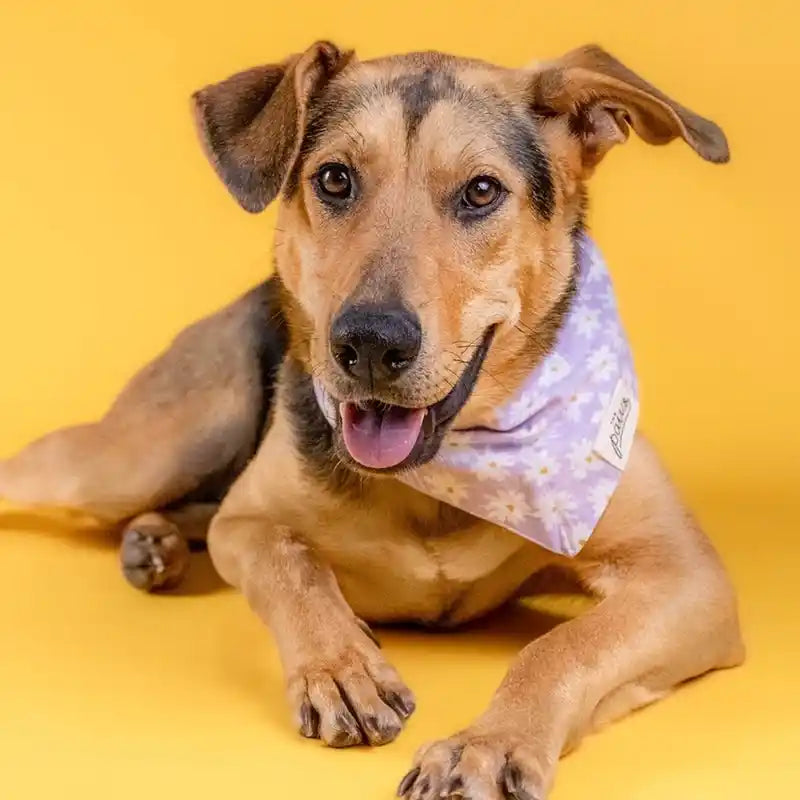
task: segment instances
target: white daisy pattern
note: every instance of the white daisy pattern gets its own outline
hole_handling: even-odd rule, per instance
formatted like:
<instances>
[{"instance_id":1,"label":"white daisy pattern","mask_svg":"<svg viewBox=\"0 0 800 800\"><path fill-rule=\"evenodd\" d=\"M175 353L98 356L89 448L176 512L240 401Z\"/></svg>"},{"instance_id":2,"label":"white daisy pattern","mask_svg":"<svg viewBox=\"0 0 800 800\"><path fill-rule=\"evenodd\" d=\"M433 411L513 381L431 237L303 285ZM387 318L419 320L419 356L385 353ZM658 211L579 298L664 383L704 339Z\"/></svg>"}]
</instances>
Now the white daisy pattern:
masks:
<instances>
[{"instance_id":1,"label":"white daisy pattern","mask_svg":"<svg viewBox=\"0 0 800 800\"><path fill-rule=\"evenodd\" d=\"M456 476L448 472L439 472L427 476L425 480L425 486L428 493L446 502L450 505L458 507L468 493L468 487L465 481L461 480Z\"/></svg>"},{"instance_id":2,"label":"white daisy pattern","mask_svg":"<svg viewBox=\"0 0 800 800\"><path fill-rule=\"evenodd\" d=\"M565 410L565 414L568 420L572 422L578 422L582 416L584 407L592 401L592 393L588 392L576 391L566 398L567 406Z\"/></svg>"},{"instance_id":3,"label":"white daisy pattern","mask_svg":"<svg viewBox=\"0 0 800 800\"><path fill-rule=\"evenodd\" d=\"M558 475L561 469L561 465L559 460L545 449L541 449L532 453L530 464L524 474L526 479L535 486L540 487L552 482Z\"/></svg>"},{"instance_id":4,"label":"white daisy pattern","mask_svg":"<svg viewBox=\"0 0 800 800\"><path fill-rule=\"evenodd\" d=\"M606 434L611 400L622 381L638 412L638 398L633 359L615 303L611 279L599 251L586 236L577 241L579 264L576 292L548 356L522 382L506 401L487 412L468 429L459 428L457 424L447 431L436 456L424 465L397 474L397 479L415 489L519 535L552 552L574 557L590 539L620 480L622 469L595 452L595 445ZM314 386L321 410L327 408L325 389L314 380ZM335 415L325 414L331 425L341 424ZM638 414L629 415L634 424ZM626 433L626 442L634 439Z\"/></svg>"},{"instance_id":5,"label":"white daisy pattern","mask_svg":"<svg viewBox=\"0 0 800 800\"><path fill-rule=\"evenodd\" d=\"M570 523L577 509L576 499L571 493L564 489L557 489L540 492L535 513L545 527L552 531L558 531L561 527Z\"/></svg>"},{"instance_id":6,"label":"white daisy pattern","mask_svg":"<svg viewBox=\"0 0 800 800\"><path fill-rule=\"evenodd\" d=\"M576 322L576 329L579 334L590 339L594 333L600 329L601 321L601 309L586 306L577 307L575 314Z\"/></svg>"},{"instance_id":7,"label":"white daisy pattern","mask_svg":"<svg viewBox=\"0 0 800 800\"><path fill-rule=\"evenodd\" d=\"M616 354L609 345L604 344L592 352L587 359L587 365L591 374L591 380L595 383L602 383L606 381L618 371L618 362Z\"/></svg>"},{"instance_id":8,"label":"white daisy pattern","mask_svg":"<svg viewBox=\"0 0 800 800\"><path fill-rule=\"evenodd\" d=\"M568 459L570 468L574 477L579 481L583 481L590 472L594 472L602 468L604 461L594 450L594 444L592 440L588 439L583 439L572 444L570 448Z\"/></svg>"},{"instance_id":9,"label":"white daisy pattern","mask_svg":"<svg viewBox=\"0 0 800 800\"><path fill-rule=\"evenodd\" d=\"M547 399L546 395L540 392L529 392L523 394L503 408L495 410L495 421L500 429L525 423L533 417L537 411Z\"/></svg>"},{"instance_id":10,"label":"white daisy pattern","mask_svg":"<svg viewBox=\"0 0 800 800\"><path fill-rule=\"evenodd\" d=\"M490 450L473 459L474 473L480 482L501 482L506 479L510 471L514 466L515 460L511 455Z\"/></svg>"},{"instance_id":11,"label":"white daisy pattern","mask_svg":"<svg viewBox=\"0 0 800 800\"><path fill-rule=\"evenodd\" d=\"M486 515L499 524L504 526L521 524L531 513L531 508L525 494L521 491L513 489L498 489L496 493L488 498L486 505Z\"/></svg>"},{"instance_id":12,"label":"white daisy pattern","mask_svg":"<svg viewBox=\"0 0 800 800\"><path fill-rule=\"evenodd\" d=\"M607 274L607 269L602 259L591 259L587 265L584 265L584 272L586 276L585 280L587 284L591 284L595 283L602 284L606 284ZM602 293L602 287L593 291L593 296L597 296Z\"/></svg>"},{"instance_id":13,"label":"white daisy pattern","mask_svg":"<svg viewBox=\"0 0 800 800\"><path fill-rule=\"evenodd\" d=\"M545 360L541 368L541 373L539 379L539 385L546 388L552 386L566 377L570 373L571 369L570 363L561 355L556 352L550 354Z\"/></svg>"}]
</instances>

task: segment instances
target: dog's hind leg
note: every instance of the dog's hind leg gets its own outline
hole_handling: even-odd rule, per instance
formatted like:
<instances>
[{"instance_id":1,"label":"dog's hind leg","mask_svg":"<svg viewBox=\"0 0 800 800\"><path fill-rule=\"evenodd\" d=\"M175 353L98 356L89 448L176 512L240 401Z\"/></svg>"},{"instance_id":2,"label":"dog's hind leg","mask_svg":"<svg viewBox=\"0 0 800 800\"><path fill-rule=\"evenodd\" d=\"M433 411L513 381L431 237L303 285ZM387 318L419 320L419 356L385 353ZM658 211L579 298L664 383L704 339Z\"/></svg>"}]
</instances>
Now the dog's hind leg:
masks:
<instances>
[{"instance_id":1,"label":"dog's hind leg","mask_svg":"<svg viewBox=\"0 0 800 800\"><path fill-rule=\"evenodd\" d=\"M47 435L0 464L0 497L18 504L71 508L88 512L109 523L119 523L146 511L163 508L226 476L233 478L255 451L271 400L273 375L283 356L285 336L277 299L279 287L274 277L222 310L182 331L164 354L141 370L127 385L106 415L96 423L63 429Z\"/></svg>"},{"instance_id":2,"label":"dog's hind leg","mask_svg":"<svg viewBox=\"0 0 800 800\"><path fill-rule=\"evenodd\" d=\"M123 574L130 584L137 588L147 591L175 588L181 581L189 568L189 556L192 543L205 543L211 520L218 510L218 505L210 503L184 505L173 510L158 512L147 512L131 520L124 528L120 550L120 562Z\"/></svg>"}]
</instances>

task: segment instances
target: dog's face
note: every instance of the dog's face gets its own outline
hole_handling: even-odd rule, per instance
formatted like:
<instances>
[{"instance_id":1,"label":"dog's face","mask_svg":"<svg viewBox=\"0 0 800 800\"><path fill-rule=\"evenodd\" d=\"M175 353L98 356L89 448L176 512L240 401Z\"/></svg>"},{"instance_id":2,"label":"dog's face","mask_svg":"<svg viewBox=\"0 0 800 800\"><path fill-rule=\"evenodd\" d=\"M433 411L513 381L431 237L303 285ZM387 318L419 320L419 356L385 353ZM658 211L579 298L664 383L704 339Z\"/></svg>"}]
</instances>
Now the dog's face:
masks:
<instances>
[{"instance_id":1,"label":"dog's face","mask_svg":"<svg viewBox=\"0 0 800 800\"><path fill-rule=\"evenodd\" d=\"M717 127L668 99L597 47L582 48L553 63L517 71L429 52L362 63L324 42L282 64L253 69L195 94L197 117L207 152L221 177L245 209L259 212L282 190L283 196L275 247L277 268L288 291L294 351L334 405L341 455L358 468L379 473L409 468L433 457L451 420L499 402L549 347L569 298L574 270L574 237L581 231L585 180L612 144L626 140L629 124L647 141L659 145L680 136L708 161L727 160L726 139Z\"/></svg>"}]
</instances>

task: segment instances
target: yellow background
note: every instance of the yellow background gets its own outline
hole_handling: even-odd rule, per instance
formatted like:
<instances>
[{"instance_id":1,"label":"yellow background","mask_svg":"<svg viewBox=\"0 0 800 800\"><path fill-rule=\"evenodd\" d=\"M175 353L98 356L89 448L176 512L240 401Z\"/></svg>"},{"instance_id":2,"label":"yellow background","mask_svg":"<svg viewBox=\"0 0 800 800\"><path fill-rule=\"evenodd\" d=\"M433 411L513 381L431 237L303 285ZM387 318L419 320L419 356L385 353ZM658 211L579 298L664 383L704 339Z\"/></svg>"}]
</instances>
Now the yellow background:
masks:
<instances>
[{"instance_id":1,"label":"yellow background","mask_svg":"<svg viewBox=\"0 0 800 800\"><path fill-rule=\"evenodd\" d=\"M592 225L612 267L643 381L644 424L723 553L739 587L751 656L747 667L694 683L672 698L592 738L562 765L554 798L748 798L797 796L800 713L796 676L798 649L800 382L797 311L800 279L793 239L798 227L798 11L790 0L651 3L616 0L366 3L233 0L205 4L174 0L3 0L0 20L0 456L53 427L100 414L133 370L151 357L185 324L233 297L267 273L273 211L256 218L239 211L204 162L190 126L187 97L194 88L246 66L282 57L321 36L358 49L362 56L431 47L518 65L596 39L660 87L726 128L734 160L725 168L704 164L681 144L655 150L633 141L610 156L595 180ZM513 652L525 642L525 616L450 637L386 634L386 649L419 695L420 710L399 742L379 751L332 752L294 737L285 714L278 664L270 640L236 594L221 589L201 559L185 594L167 598L139 596L118 577L113 546L101 539L60 532L55 524L8 512L0 517L0 798L276 797L387 798L417 745L466 723L487 701Z\"/></svg>"}]
</instances>

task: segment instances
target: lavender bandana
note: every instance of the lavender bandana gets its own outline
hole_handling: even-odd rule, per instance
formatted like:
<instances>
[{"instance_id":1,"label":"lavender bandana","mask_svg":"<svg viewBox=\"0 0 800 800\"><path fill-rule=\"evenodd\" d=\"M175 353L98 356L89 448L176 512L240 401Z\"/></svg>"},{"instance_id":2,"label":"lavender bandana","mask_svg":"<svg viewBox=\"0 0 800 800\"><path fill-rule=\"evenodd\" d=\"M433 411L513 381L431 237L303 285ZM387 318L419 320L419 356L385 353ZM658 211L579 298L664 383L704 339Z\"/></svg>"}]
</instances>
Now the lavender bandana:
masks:
<instances>
[{"instance_id":1,"label":"lavender bandana","mask_svg":"<svg viewBox=\"0 0 800 800\"><path fill-rule=\"evenodd\" d=\"M583 548L605 510L625 468L635 432L638 415L637 383L631 353L618 313L611 278L597 247L586 237L580 244L577 292L552 350L504 405L493 409L475 428L448 430L437 455L425 465L398 475L396 479L421 492L509 530L554 553L573 557ZM317 385L317 397L324 412L324 390Z\"/></svg>"}]
</instances>

